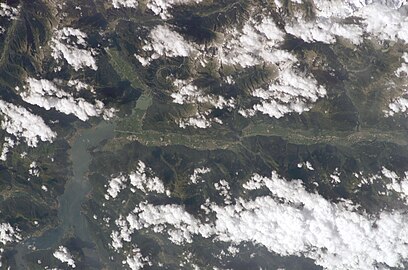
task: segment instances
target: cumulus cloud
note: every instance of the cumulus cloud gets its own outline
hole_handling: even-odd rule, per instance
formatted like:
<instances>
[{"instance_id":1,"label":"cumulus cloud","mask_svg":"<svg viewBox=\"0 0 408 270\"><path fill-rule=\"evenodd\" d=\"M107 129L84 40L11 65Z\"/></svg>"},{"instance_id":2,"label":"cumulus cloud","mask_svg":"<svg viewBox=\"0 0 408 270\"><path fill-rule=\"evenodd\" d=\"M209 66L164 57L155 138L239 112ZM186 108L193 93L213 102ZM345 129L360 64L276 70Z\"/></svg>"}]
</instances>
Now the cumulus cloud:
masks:
<instances>
[{"instance_id":1,"label":"cumulus cloud","mask_svg":"<svg viewBox=\"0 0 408 270\"><path fill-rule=\"evenodd\" d=\"M138 5L138 1L136 0L112 0L112 5L113 3L114 8L119 8L123 7L128 8L136 8Z\"/></svg>"},{"instance_id":2,"label":"cumulus cloud","mask_svg":"<svg viewBox=\"0 0 408 270\"><path fill-rule=\"evenodd\" d=\"M119 176L111 178L109 181L107 192L109 194L105 194L105 198L109 201L109 198L116 198L121 191L127 187L127 182L130 182L132 192L136 192L133 187L141 191L146 194L153 192L157 193L161 193L170 194L170 191L166 190L162 181L156 176L151 168L147 167L143 161L139 161L136 170L131 172L127 175L120 174Z\"/></svg>"},{"instance_id":3,"label":"cumulus cloud","mask_svg":"<svg viewBox=\"0 0 408 270\"><path fill-rule=\"evenodd\" d=\"M404 178L399 176L394 172L384 167L383 167L381 172L383 176L389 180L390 180L390 182L386 184L386 188L397 193L401 199L407 203L408 201L408 172L405 172Z\"/></svg>"},{"instance_id":4,"label":"cumulus cloud","mask_svg":"<svg viewBox=\"0 0 408 270\"><path fill-rule=\"evenodd\" d=\"M5 137L5 142L3 143L2 150L0 157L0 160L5 161L7 160L7 154L11 148L12 149L15 145L15 142L9 137Z\"/></svg>"},{"instance_id":5,"label":"cumulus cloud","mask_svg":"<svg viewBox=\"0 0 408 270\"><path fill-rule=\"evenodd\" d=\"M358 25L348 24L343 24L331 21L326 19L318 18L317 20L312 22L308 22L302 21L303 22L290 23L287 25L285 27L286 32L291 34L308 42L313 42L318 41L330 44L335 42L337 37L339 36L349 40L354 44L360 44L362 41L363 30Z\"/></svg>"},{"instance_id":6,"label":"cumulus cloud","mask_svg":"<svg viewBox=\"0 0 408 270\"><path fill-rule=\"evenodd\" d=\"M408 112L408 88L406 88L406 84L403 86L405 87L400 95L392 100L393 101L388 104L388 109L387 109L383 111L386 117L395 115L395 114ZM408 76L408 53L405 52L402 57L401 60L401 65L395 72L396 77L403 79L406 79Z\"/></svg>"},{"instance_id":7,"label":"cumulus cloud","mask_svg":"<svg viewBox=\"0 0 408 270\"><path fill-rule=\"evenodd\" d=\"M8 223L0 223L0 267L2 267L2 261L1 263L2 255L3 251L4 253L4 248L7 244L20 241L22 239L20 235L20 230L16 228L15 228Z\"/></svg>"},{"instance_id":8,"label":"cumulus cloud","mask_svg":"<svg viewBox=\"0 0 408 270\"><path fill-rule=\"evenodd\" d=\"M77 79L75 80L70 80L67 82L67 86L72 87L74 87L77 91L86 90L90 91L91 93L95 93L95 91L94 87Z\"/></svg>"},{"instance_id":9,"label":"cumulus cloud","mask_svg":"<svg viewBox=\"0 0 408 270\"><path fill-rule=\"evenodd\" d=\"M70 267L75 268L76 268L76 264L75 263L74 258L65 246L59 246L57 250L53 253L53 256L59 260L64 263L67 263Z\"/></svg>"},{"instance_id":10,"label":"cumulus cloud","mask_svg":"<svg viewBox=\"0 0 408 270\"><path fill-rule=\"evenodd\" d=\"M5 3L0 3L0 16L2 17L6 17L10 19L16 19L19 14L19 7L17 8L11 7L13 6L8 5Z\"/></svg>"},{"instance_id":11,"label":"cumulus cloud","mask_svg":"<svg viewBox=\"0 0 408 270\"><path fill-rule=\"evenodd\" d=\"M182 5L198 3L202 2L202 0L149 0L147 4L147 8L149 8L155 15L159 15L162 19L167 19L171 17L171 16L168 11L174 5Z\"/></svg>"},{"instance_id":12,"label":"cumulus cloud","mask_svg":"<svg viewBox=\"0 0 408 270\"><path fill-rule=\"evenodd\" d=\"M156 176L154 176L154 174L151 168L147 167L145 163L139 160L137 169L129 174L129 177L131 185L140 190L146 194L150 192L163 193L167 193L170 191L165 190L165 188L163 182Z\"/></svg>"},{"instance_id":13,"label":"cumulus cloud","mask_svg":"<svg viewBox=\"0 0 408 270\"><path fill-rule=\"evenodd\" d=\"M47 110L53 108L65 114L72 114L83 121L89 120L89 117L102 115L107 118L113 117L113 109L109 110L104 109L104 104L98 100L94 100L95 104L92 104L86 101L82 98L75 98L68 93L58 88L53 82L43 79L39 80L32 78L27 78L27 85L20 94L22 96L23 100L31 104L39 106Z\"/></svg>"},{"instance_id":14,"label":"cumulus cloud","mask_svg":"<svg viewBox=\"0 0 408 270\"><path fill-rule=\"evenodd\" d=\"M121 175L120 176L112 178L109 182L107 192L109 194L105 194L105 198L108 200L111 196L111 198L116 198L120 192L120 191L126 187L126 184L127 178Z\"/></svg>"},{"instance_id":15,"label":"cumulus cloud","mask_svg":"<svg viewBox=\"0 0 408 270\"><path fill-rule=\"evenodd\" d=\"M253 108L255 111L259 111L270 116L271 117L280 118L289 113L294 112L299 114L310 109L311 104L315 103L318 99L326 96L326 91L324 87L317 84L317 81L311 76L308 77L302 76L290 68L286 68L280 72L278 78L269 85L267 89L255 89L252 94L253 96L258 97L262 100L259 104L255 104Z\"/></svg>"},{"instance_id":16,"label":"cumulus cloud","mask_svg":"<svg viewBox=\"0 0 408 270\"><path fill-rule=\"evenodd\" d=\"M190 117L184 117L175 122L177 122L180 128L184 128L191 127L203 129L207 128L212 126L213 123L223 124L222 120L216 117L211 117L209 116L212 111L211 109L210 109L203 112L196 112L195 114L188 116Z\"/></svg>"},{"instance_id":17,"label":"cumulus cloud","mask_svg":"<svg viewBox=\"0 0 408 270\"><path fill-rule=\"evenodd\" d=\"M203 222L185 211L182 206L173 204L163 205L155 205L147 203L140 203L126 218L120 217L116 222L119 228L116 234L119 239L125 239L130 242L133 231L151 229L158 232L167 232L170 240L177 244L191 242L194 236L211 237L218 241L232 242L236 244L248 242L264 246L270 251L283 256L304 256L312 259L325 269L373 269L380 264L385 270L394 267L402 267L402 263L408 259L408 230L405 225L408 220L408 216L400 212L382 212L376 218L360 211L348 201L333 203L315 193L310 193L306 191L300 180L289 181L281 177L274 171L270 177L266 177L255 174L243 187L250 190L264 188L270 191L270 195L256 197L250 200L242 198L237 198L234 204L223 206L212 203L204 207L209 209L215 216L214 222Z\"/></svg>"},{"instance_id":18,"label":"cumulus cloud","mask_svg":"<svg viewBox=\"0 0 408 270\"><path fill-rule=\"evenodd\" d=\"M151 265L151 263L148 257L147 256L145 257L141 254L141 250L137 247L134 247L132 250L131 254L127 256L125 263L128 265L131 270L137 270L141 269L146 265Z\"/></svg>"},{"instance_id":19,"label":"cumulus cloud","mask_svg":"<svg viewBox=\"0 0 408 270\"><path fill-rule=\"evenodd\" d=\"M166 25L158 25L150 32L149 37L142 49L152 53L149 58L145 59L137 55L136 56L143 65L149 62L153 59L156 59L162 56L171 57L175 57L179 56L183 57L187 57L196 50L196 49L179 34L171 29Z\"/></svg>"},{"instance_id":20,"label":"cumulus cloud","mask_svg":"<svg viewBox=\"0 0 408 270\"><path fill-rule=\"evenodd\" d=\"M380 4L374 3L375 4L368 5L359 10L355 15L364 18L364 30L369 33L377 37L382 40L391 40L398 41L399 39L405 41L403 42L408 42L408 20L407 16L400 11L391 6L392 7L388 7Z\"/></svg>"},{"instance_id":21,"label":"cumulus cloud","mask_svg":"<svg viewBox=\"0 0 408 270\"><path fill-rule=\"evenodd\" d=\"M270 82L269 87L256 89L252 92L253 96L262 100L250 108L239 108L239 113L246 117L251 117L258 111L271 117L280 118L287 114L294 112L299 114L310 109L313 103L327 94L324 87L318 84L312 75L300 74L296 67L298 63L296 56L279 48L287 34L277 27L272 18L264 17L257 21L251 19L246 22L241 30L233 28L226 30L221 41L214 41L211 46L218 48L210 53L203 47L188 42L179 34L173 31L167 26L158 26L151 31L148 42L142 49L153 53L147 58L136 56L143 65L147 65L151 60L163 56L172 57L179 56L188 57L194 55L195 59L201 59L201 64L205 66L208 59L216 59L220 65L232 65L243 68L264 64L272 65L278 69L278 77ZM209 117L213 108L226 108L230 110L235 108L235 99L206 94L189 80L174 80L175 91L170 94L176 104L205 104L205 111L190 110L190 115L176 121L182 129L191 126L197 128L209 128L214 122L222 125L221 119Z\"/></svg>"},{"instance_id":22,"label":"cumulus cloud","mask_svg":"<svg viewBox=\"0 0 408 270\"><path fill-rule=\"evenodd\" d=\"M232 198L230 192L230 186L228 182L225 180L223 179L213 185L217 191L219 191L220 196L224 197L224 203L227 204L231 204L232 200Z\"/></svg>"},{"instance_id":23,"label":"cumulus cloud","mask_svg":"<svg viewBox=\"0 0 408 270\"><path fill-rule=\"evenodd\" d=\"M87 38L87 35L78 29L68 27L55 31L54 36L51 41L51 47L53 51L52 55L56 59L60 59L62 58L66 60L68 64L72 66L76 71L84 67L88 67L94 70L98 70L97 69L96 61L94 57L95 52L91 49L88 49L85 39ZM79 48L80 45L83 48Z\"/></svg>"},{"instance_id":24,"label":"cumulus cloud","mask_svg":"<svg viewBox=\"0 0 408 270\"><path fill-rule=\"evenodd\" d=\"M285 30L289 33L309 42L318 41L326 43L334 43L337 37L345 38L355 44L360 44L363 40L365 33L369 34L370 38L373 36L381 40L399 40L408 41L407 34L408 21L404 12L400 8L408 2L402 0L390 1L384 0L364 1L348 0L344 1L340 0L328 1L318 0L314 0L316 19L311 21L305 18L305 14L298 12L293 18L286 22ZM362 21L357 20L345 21L351 18L358 18Z\"/></svg>"},{"instance_id":25,"label":"cumulus cloud","mask_svg":"<svg viewBox=\"0 0 408 270\"><path fill-rule=\"evenodd\" d=\"M0 223L0 243L3 245L21 240L21 237L19 233L19 230L13 227L8 223Z\"/></svg>"},{"instance_id":26,"label":"cumulus cloud","mask_svg":"<svg viewBox=\"0 0 408 270\"><path fill-rule=\"evenodd\" d=\"M192 175L191 174L190 179L191 183L196 184L197 184L199 179L201 179L201 176L204 174L211 172L211 169L209 168L203 167L201 168L195 168Z\"/></svg>"},{"instance_id":27,"label":"cumulus cloud","mask_svg":"<svg viewBox=\"0 0 408 270\"><path fill-rule=\"evenodd\" d=\"M221 63L229 65L235 65L243 67L248 67L260 64L267 63L273 64L282 61L293 60L295 59L290 53L276 49L284 39L285 33L279 29L271 18L264 18L259 23L252 20L248 20L243 27L242 32L234 28L226 32L224 40L222 44L218 45L219 49L217 58Z\"/></svg>"},{"instance_id":28,"label":"cumulus cloud","mask_svg":"<svg viewBox=\"0 0 408 270\"><path fill-rule=\"evenodd\" d=\"M271 82L267 88L259 88L252 91L252 95L261 99L259 103L255 104L252 108L240 108L239 113L246 117L251 117L258 111L271 117L280 118L289 113L295 112L299 114L310 109L312 105L320 98L326 96L326 91L324 87L318 84L316 80L311 75L305 76L295 69L298 62L296 56L279 48L285 36L284 32L278 28L272 18L264 17L259 22L252 20L248 20L243 27L242 31L235 29L227 31L223 43L218 46L217 60L224 65L232 65L244 68L266 63L277 67L278 71L278 77Z\"/></svg>"},{"instance_id":29,"label":"cumulus cloud","mask_svg":"<svg viewBox=\"0 0 408 270\"><path fill-rule=\"evenodd\" d=\"M128 238L135 230L139 230L143 228L155 227L156 230L161 228L161 225L171 226L169 233L173 242L179 244L187 242L192 242L192 238L194 234L199 234L205 237L208 237L212 234L213 230L209 224L202 224L193 216L185 211L185 210L182 206L174 204L168 205L159 205L155 206L150 204L140 203L126 218L127 223L122 223L121 231L120 232L124 239Z\"/></svg>"},{"instance_id":30,"label":"cumulus cloud","mask_svg":"<svg viewBox=\"0 0 408 270\"><path fill-rule=\"evenodd\" d=\"M209 116L214 109L222 109L227 108L229 111L235 108L235 98L226 98L220 95L206 94L189 80L178 80L178 79L173 82L174 87L173 92L171 95L174 103L181 104L190 104L194 106L195 110L192 109L189 111L190 115L176 121L182 129L190 126L197 128L207 128L213 125L211 123L217 123L222 124L222 121L218 118ZM203 113L198 110L203 107L207 108Z\"/></svg>"},{"instance_id":31,"label":"cumulus cloud","mask_svg":"<svg viewBox=\"0 0 408 270\"><path fill-rule=\"evenodd\" d=\"M175 90L171 95L174 103L181 104L195 104L199 103L201 104L205 104L218 109L229 108L235 108L235 101L233 97L228 99L222 96L218 95L206 94L190 81L186 80L175 80L173 83Z\"/></svg>"},{"instance_id":32,"label":"cumulus cloud","mask_svg":"<svg viewBox=\"0 0 408 270\"><path fill-rule=\"evenodd\" d=\"M8 133L14 135L18 139L22 137L30 147L36 147L39 141L47 141L52 142L55 137L56 137L56 133L54 132L47 126L42 118L38 116L33 114L24 108L8 103L4 101L0 100L0 113L2 116L1 127Z\"/></svg>"},{"instance_id":33,"label":"cumulus cloud","mask_svg":"<svg viewBox=\"0 0 408 270\"><path fill-rule=\"evenodd\" d=\"M407 221L407 216L397 212L393 213L384 212L376 219L372 219L368 215L350 210L346 203L332 204L317 194L307 192L302 185L301 181L287 181L274 173L270 178L254 175L252 182L256 182L261 186L266 186L273 196L258 197L250 201L242 200L235 205L226 207L214 206L213 210L217 213L216 227L219 240L236 242L249 241L260 244L281 255L302 255L313 259L326 269L372 269L375 265L380 264L391 267L399 267L403 261L408 258L405 236L408 232L403 224ZM283 203L278 202L283 199Z\"/></svg>"}]
</instances>

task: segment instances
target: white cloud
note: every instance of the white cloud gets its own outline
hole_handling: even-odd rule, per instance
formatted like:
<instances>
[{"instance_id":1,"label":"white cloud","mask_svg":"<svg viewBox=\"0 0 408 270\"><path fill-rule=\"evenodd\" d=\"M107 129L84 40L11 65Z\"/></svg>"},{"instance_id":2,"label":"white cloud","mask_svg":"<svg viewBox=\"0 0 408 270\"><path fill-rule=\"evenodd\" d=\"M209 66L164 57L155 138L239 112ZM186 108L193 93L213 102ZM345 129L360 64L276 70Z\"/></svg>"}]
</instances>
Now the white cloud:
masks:
<instances>
[{"instance_id":1,"label":"white cloud","mask_svg":"<svg viewBox=\"0 0 408 270\"><path fill-rule=\"evenodd\" d=\"M407 77L408 75L408 53L406 52L404 52L402 58L401 57L402 62L400 67L397 69L395 73L397 77Z\"/></svg>"},{"instance_id":2,"label":"white cloud","mask_svg":"<svg viewBox=\"0 0 408 270\"><path fill-rule=\"evenodd\" d=\"M146 264L151 265L151 263L148 257L143 257L139 248L137 247L136 247L132 249L132 254L127 256L125 263L128 265L131 270L138 270L143 268Z\"/></svg>"},{"instance_id":3,"label":"white cloud","mask_svg":"<svg viewBox=\"0 0 408 270\"><path fill-rule=\"evenodd\" d=\"M84 90L88 90L92 93L95 93L95 91L94 87L77 79L75 80L70 80L67 82L67 86L72 87L73 87L78 91Z\"/></svg>"},{"instance_id":4,"label":"white cloud","mask_svg":"<svg viewBox=\"0 0 408 270\"><path fill-rule=\"evenodd\" d=\"M190 82L182 80L176 80L172 83L176 88L177 91L171 94L172 99L173 97L173 102L178 104L191 103L198 99L202 94L202 92L198 90L198 87L194 85Z\"/></svg>"},{"instance_id":5,"label":"white cloud","mask_svg":"<svg viewBox=\"0 0 408 270\"><path fill-rule=\"evenodd\" d=\"M3 17L7 17L10 19L16 19L19 14L20 5L18 8L11 7L13 6L8 5L5 3L0 3L0 16Z\"/></svg>"},{"instance_id":6,"label":"white cloud","mask_svg":"<svg viewBox=\"0 0 408 270\"><path fill-rule=\"evenodd\" d=\"M92 49L87 50L87 45L85 40L87 37L87 35L78 29L77 29L67 27L62 29L55 31L54 36L51 41L51 47L53 51L52 55L55 59L59 59L64 58L76 71L84 67L88 67L94 70L98 70L97 69L96 61L94 57L95 53ZM80 45L83 49L79 48Z\"/></svg>"},{"instance_id":7,"label":"white cloud","mask_svg":"<svg viewBox=\"0 0 408 270\"><path fill-rule=\"evenodd\" d=\"M234 98L225 99L225 97L218 95L206 94L190 81L184 80L175 80L173 83L175 90L171 95L174 103L181 104L195 104L199 103L202 104L206 104L214 108L220 109L227 108L235 108L235 102Z\"/></svg>"},{"instance_id":8,"label":"white cloud","mask_svg":"<svg viewBox=\"0 0 408 270\"><path fill-rule=\"evenodd\" d=\"M277 63L281 61L286 61L290 59L294 60L295 59L290 53L277 49L278 45L284 40L284 33L277 27L271 18L263 18L260 23L255 22L252 20L248 20L244 26L241 32L236 29L229 30L225 35L223 43L219 45L219 51L217 58L221 63L229 65L237 65L243 67L247 67L265 63Z\"/></svg>"},{"instance_id":9,"label":"white cloud","mask_svg":"<svg viewBox=\"0 0 408 270\"><path fill-rule=\"evenodd\" d=\"M199 234L205 237L209 237L212 233L211 225L206 224L202 224L193 216L185 211L185 210L182 206L173 204L171 205L159 205L155 206L150 204L141 203L125 218L128 223L130 232L144 228L148 228L152 226L169 225L172 227L170 231L176 243L192 242L192 238L194 234Z\"/></svg>"},{"instance_id":10,"label":"white cloud","mask_svg":"<svg viewBox=\"0 0 408 270\"><path fill-rule=\"evenodd\" d=\"M67 263L70 267L75 268L76 268L74 258L65 246L59 246L57 250L53 253L53 256L59 260L64 263Z\"/></svg>"},{"instance_id":11,"label":"white cloud","mask_svg":"<svg viewBox=\"0 0 408 270\"><path fill-rule=\"evenodd\" d=\"M126 188L126 185L127 179L125 176L121 175L120 176L112 178L109 182L109 185L107 191L108 194L105 194L105 197L108 201L110 197L115 199L122 189Z\"/></svg>"},{"instance_id":12,"label":"white cloud","mask_svg":"<svg viewBox=\"0 0 408 270\"><path fill-rule=\"evenodd\" d=\"M234 204L222 206L211 203L207 207L215 216L215 221L204 223L184 210L182 206L173 204L165 205L154 205L146 203L141 203L125 219L121 218L118 235L124 235L130 242L132 233L136 230L157 229L158 232L167 232L171 240L177 244L193 241L193 236L213 237L217 240L239 244L243 242L250 242L264 246L269 250L283 256L304 256L313 260L325 269L337 270L344 269L373 269L380 264L385 270L394 267L402 267L402 263L408 259L408 229L405 225L408 220L408 216L398 211L381 213L376 217L372 217L363 212L359 212L356 207L346 201L337 203L330 202L318 194L307 192L299 180L288 181L273 172L271 177L264 177L256 174L243 186L248 189L258 189L264 187L270 191L270 195L257 197L251 200L237 198Z\"/></svg>"},{"instance_id":13,"label":"white cloud","mask_svg":"<svg viewBox=\"0 0 408 270\"><path fill-rule=\"evenodd\" d=\"M114 8L119 8L123 7L130 8L136 8L138 5L138 1L136 0L112 0L112 5L113 3Z\"/></svg>"},{"instance_id":14,"label":"white cloud","mask_svg":"<svg viewBox=\"0 0 408 270\"><path fill-rule=\"evenodd\" d=\"M0 267L2 267L2 254L4 250L5 245L15 242L17 242L21 240L20 230L11 226L9 223L0 223Z\"/></svg>"},{"instance_id":15,"label":"white cloud","mask_svg":"<svg viewBox=\"0 0 408 270\"><path fill-rule=\"evenodd\" d=\"M168 11L174 5L184 5L188 4L199 3L203 1L201 0L149 0L147 4L147 8L149 8L155 15L159 15L162 19L167 19L171 17L171 16Z\"/></svg>"},{"instance_id":16,"label":"white cloud","mask_svg":"<svg viewBox=\"0 0 408 270\"><path fill-rule=\"evenodd\" d=\"M284 39L285 33L279 29L271 18L265 17L259 22L252 20L248 20L241 31L234 29L227 31L222 44L218 45L218 52L217 59L224 65L232 65L239 66L244 68L265 63L276 66L278 70L278 74L277 78L270 82L269 86L265 89L261 88L256 89L252 92L252 96L261 98L260 102L256 104L251 108L240 108L239 113L245 117L251 117L258 111L271 117L280 118L289 113L294 112L299 114L310 109L313 104L320 98L326 96L326 91L324 87L319 85L311 75L305 76L295 69L299 60L292 54L279 48Z\"/></svg>"},{"instance_id":17,"label":"white cloud","mask_svg":"<svg viewBox=\"0 0 408 270\"><path fill-rule=\"evenodd\" d=\"M189 117L184 118L180 119L177 121L180 128L186 128L190 126L191 127L203 129L207 128L212 126L212 122L216 122L217 123L222 124L221 120L217 118L211 118L207 116L211 113L211 109L202 113L197 112L196 114Z\"/></svg>"},{"instance_id":18,"label":"white cloud","mask_svg":"<svg viewBox=\"0 0 408 270\"><path fill-rule=\"evenodd\" d=\"M131 186L132 186L146 194L151 192L170 194L170 191L165 189L163 182L156 176L154 176L154 173L151 168L147 167L143 161L139 161L138 165L136 170L129 173L129 175L125 175L121 174L117 177L113 177L109 182L107 192L109 194L105 194L105 198L109 201L109 198L116 198L121 191L127 187L126 182L130 181ZM135 191L132 187L131 190L133 192Z\"/></svg>"},{"instance_id":19,"label":"white cloud","mask_svg":"<svg viewBox=\"0 0 408 270\"><path fill-rule=\"evenodd\" d=\"M307 162L299 163L298 162L297 167L300 168L305 167L309 170L313 171L314 169L312 165L309 161L305 161Z\"/></svg>"},{"instance_id":20,"label":"white cloud","mask_svg":"<svg viewBox=\"0 0 408 270\"><path fill-rule=\"evenodd\" d=\"M196 49L179 34L171 29L166 25L159 25L150 31L148 42L141 48L146 51L153 52L149 59L145 59L138 57L139 61L142 59L142 64L146 61L150 62L152 59L156 59L161 56L172 57L182 56L180 57L187 57L196 50Z\"/></svg>"},{"instance_id":21,"label":"white cloud","mask_svg":"<svg viewBox=\"0 0 408 270\"><path fill-rule=\"evenodd\" d=\"M384 111L386 116L392 116L396 114L397 113L404 113L408 111L408 98L401 97L397 97L393 102L388 105L389 109Z\"/></svg>"},{"instance_id":22,"label":"white cloud","mask_svg":"<svg viewBox=\"0 0 408 270\"><path fill-rule=\"evenodd\" d=\"M30 175L34 176L39 177L40 174L39 167L38 167L36 162L34 161L32 161L29 166L30 167L29 171L28 171Z\"/></svg>"},{"instance_id":23,"label":"white cloud","mask_svg":"<svg viewBox=\"0 0 408 270\"><path fill-rule=\"evenodd\" d=\"M293 22L286 25L285 28L286 32L304 40L308 42L320 41L321 42L330 44L335 42L337 36L339 36L349 40L354 44L361 44L363 31L359 26L351 24L338 23L327 19L318 18L317 20L312 22L300 21Z\"/></svg>"},{"instance_id":24,"label":"white cloud","mask_svg":"<svg viewBox=\"0 0 408 270\"><path fill-rule=\"evenodd\" d=\"M246 22L242 30L234 29L227 30L224 34L222 41L216 41L211 45L217 48L215 56L207 52L205 48L187 42L182 36L165 26L158 26L151 31L148 42L143 48L154 53L149 57L144 58L137 56L143 65L156 58L163 56L171 57L180 56L193 56L197 59L201 59L201 63L205 66L207 59L217 59L221 65L232 65L244 68L267 63L278 68L278 77L272 81L267 89L256 89L252 95L262 100L251 108L239 108L239 113L246 117L253 116L258 111L278 119L291 112L300 113L309 110L316 101L326 95L326 90L310 75L306 76L301 74L296 69L298 61L294 55L279 48L284 39L285 33L276 26L272 18L264 17L261 21L257 22L251 19ZM235 100L231 98L227 99L222 96L208 95L188 80L175 80L174 84L176 91L170 94L174 102L180 104L205 104L217 108L226 108L231 109L235 108ZM206 111L189 111L190 115L176 121L182 129L191 126L197 128L209 128L214 122L222 124L221 120L217 118L211 119L207 116L212 112L212 108L205 108Z\"/></svg>"},{"instance_id":25,"label":"white cloud","mask_svg":"<svg viewBox=\"0 0 408 270\"><path fill-rule=\"evenodd\" d=\"M223 198L224 196L224 203L227 204L231 204L232 200L232 198L230 192L230 188L229 183L225 180L223 179L218 182L214 184L215 189L221 193L219 193Z\"/></svg>"},{"instance_id":26,"label":"white cloud","mask_svg":"<svg viewBox=\"0 0 408 270\"><path fill-rule=\"evenodd\" d=\"M14 242L19 241L22 239L19 233L19 230L13 227L8 223L0 223L0 243L3 245Z\"/></svg>"},{"instance_id":27,"label":"white cloud","mask_svg":"<svg viewBox=\"0 0 408 270\"><path fill-rule=\"evenodd\" d=\"M326 269L372 269L378 264L385 264L391 267L401 266L401 261L408 259L408 250L405 238L408 231L403 225L408 218L399 212L392 213L384 212L376 219L372 219L364 213L358 213L350 210L346 203L332 204L319 195L307 192L299 181L286 181L274 173L271 178L254 175L260 186L266 186L273 196L258 197L252 201L240 200L237 204L224 207L216 206L212 208L217 214L215 225L218 238L223 241L232 241L236 243L249 241L263 245L272 251L285 256L290 255L305 256L313 259Z\"/></svg>"},{"instance_id":28,"label":"white cloud","mask_svg":"<svg viewBox=\"0 0 408 270\"><path fill-rule=\"evenodd\" d=\"M341 173L337 170L339 169L337 167L334 172L331 174L330 175L330 182L335 185L340 183L341 182L341 178L340 177Z\"/></svg>"},{"instance_id":29,"label":"white cloud","mask_svg":"<svg viewBox=\"0 0 408 270\"><path fill-rule=\"evenodd\" d=\"M293 112L301 114L302 112L307 111L311 108L311 104L316 102L320 98L326 96L326 91L324 87L318 85L316 80L312 77L302 76L290 68L286 68L281 70L277 79L272 82L268 87L268 89L255 89L252 94L253 96L261 98L261 102L253 106L253 110L261 112L270 116L271 117L280 118L289 113Z\"/></svg>"},{"instance_id":30,"label":"white cloud","mask_svg":"<svg viewBox=\"0 0 408 270\"><path fill-rule=\"evenodd\" d=\"M20 241L22 239L19 233L21 231L20 230L13 227L8 223L0 223L0 267L2 267L2 254L4 251L4 246L7 244Z\"/></svg>"},{"instance_id":31,"label":"white cloud","mask_svg":"<svg viewBox=\"0 0 408 270\"><path fill-rule=\"evenodd\" d=\"M399 11L390 7L378 4L371 4L373 5L368 5L358 11L355 15L363 18L365 26L365 31L383 40L392 40L396 41L399 39L403 40L404 42L408 42L408 19L406 15Z\"/></svg>"},{"instance_id":32,"label":"white cloud","mask_svg":"<svg viewBox=\"0 0 408 270\"><path fill-rule=\"evenodd\" d=\"M53 82L43 79L39 80L32 78L27 78L27 85L20 94L22 96L23 100L31 104L39 106L47 110L53 108L65 114L72 114L83 121L89 120L89 117L102 115L107 118L109 118L113 116L114 109L104 109L104 104L98 100L94 100L95 104L91 104L80 97L79 98L75 98L68 93L58 88Z\"/></svg>"},{"instance_id":33,"label":"white cloud","mask_svg":"<svg viewBox=\"0 0 408 270\"><path fill-rule=\"evenodd\" d=\"M407 29L408 25L408 20L401 7L407 3L403 0L393 1L382 0L378 1L340 0L327 1L321 0L314 0L316 19L311 21L305 18L305 14L298 11L295 16L286 22L285 30L289 33L309 42L316 41L320 41L326 43L334 43L337 37L341 37L349 40L355 44L360 44L364 38L364 34L367 33L369 38L375 37L381 40L392 40L396 41L400 39L407 43L408 35ZM359 17L363 21L352 20ZM347 23L345 19L351 19Z\"/></svg>"},{"instance_id":34,"label":"white cloud","mask_svg":"<svg viewBox=\"0 0 408 270\"><path fill-rule=\"evenodd\" d=\"M383 176L389 180L390 180L390 183L387 183L386 186L387 189L395 192L398 193L399 197L406 203L408 203L408 172L405 172L405 173L404 177L400 177L394 172L384 167L383 167L381 172Z\"/></svg>"},{"instance_id":35,"label":"white cloud","mask_svg":"<svg viewBox=\"0 0 408 270\"><path fill-rule=\"evenodd\" d=\"M145 163L139 160L138 164L138 168L134 171L129 174L130 184L145 193L151 192L162 193L167 193L170 191L165 190L164 184L163 183L158 177L153 175L153 171L145 165ZM150 176L147 175L149 174Z\"/></svg>"},{"instance_id":36,"label":"white cloud","mask_svg":"<svg viewBox=\"0 0 408 270\"><path fill-rule=\"evenodd\" d=\"M395 114L408 112L408 88L406 88L406 84L403 85L404 88L401 94L397 97L393 99L391 103L388 104L388 110L383 110L384 113L386 117L390 116L394 116ZM400 78L405 80L407 78L408 74L408 53L405 52L402 56L401 61L401 65L395 72L396 77Z\"/></svg>"},{"instance_id":37,"label":"white cloud","mask_svg":"<svg viewBox=\"0 0 408 270\"><path fill-rule=\"evenodd\" d=\"M39 140L52 142L56 135L44 122L42 118L29 112L26 108L19 107L10 103L0 100L0 113L2 114L3 118L1 122L1 127L8 133L14 135L18 139L22 136L30 148L31 147L36 147Z\"/></svg>"},{"instance_id":38,"label":"white cloud","mask_svg":"<svg viewBox=\"0 0 408 270\"><path fill-rule=\"evenodd\" d=\"M171 95L174 103L181 104L189 104L193 105L195 109L190 109L189 111L190 115L180 118L177 122L181 128L185 128L189 126L196 128L207 128L212 126L212 123L217 123L222 124L222 121L218 118L209 116L213 109L220 109L227 108L229 111L235 108L235 98L226 98L220 95L206 94L190 81L186 80L175 80L173 83L175 89ZM206 110L202 112L199 111L203 106Z\"/></svg>"},{"instance_id":39,"label":"white cloud","mask_svg":"<svg viewBox=\"0 0 408 270\"><path fill-rule=\"evenodd\" d=\"M0 156L0 160L5 161L7 160L7 154L11 148L12 149L15 145L15 142L9 137L5 137L5 142L3 144L2 151Z\"/></svg>"},{"instance_id":40,"label":"white cloud","mask_svg":"<svg viewBox=\"0 0 408 270\"><path fill-rule=\"evenodd\" d=\"M211 172L211 170L212 169L203 167L201 168L195 168L192 175L191 174L190 179L191 183L196 184L197 184L199 179L201 179L201 175Z\"/></svg>"}]
</instances>

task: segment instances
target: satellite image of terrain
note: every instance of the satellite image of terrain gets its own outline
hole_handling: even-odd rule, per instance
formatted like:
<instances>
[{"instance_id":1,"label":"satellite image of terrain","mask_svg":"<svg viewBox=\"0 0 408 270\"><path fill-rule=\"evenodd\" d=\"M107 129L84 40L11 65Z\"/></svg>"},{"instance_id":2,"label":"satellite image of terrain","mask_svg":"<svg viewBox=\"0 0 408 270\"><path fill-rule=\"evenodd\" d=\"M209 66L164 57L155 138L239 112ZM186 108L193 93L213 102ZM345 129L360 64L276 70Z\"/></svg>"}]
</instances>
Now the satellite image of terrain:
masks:
<instances>
[{"instance_id":1,"label":"satellite image of terrain","mask_svg":"<svg viewBox=\"0 0 408 270\"><path fill-rule=\"evenodd\" d=\"M0 0L0 269L10 270L65 269L104 270L126 269L249 270L387 270L408 269L408 0Z\"/></svg>"}]
</instances>

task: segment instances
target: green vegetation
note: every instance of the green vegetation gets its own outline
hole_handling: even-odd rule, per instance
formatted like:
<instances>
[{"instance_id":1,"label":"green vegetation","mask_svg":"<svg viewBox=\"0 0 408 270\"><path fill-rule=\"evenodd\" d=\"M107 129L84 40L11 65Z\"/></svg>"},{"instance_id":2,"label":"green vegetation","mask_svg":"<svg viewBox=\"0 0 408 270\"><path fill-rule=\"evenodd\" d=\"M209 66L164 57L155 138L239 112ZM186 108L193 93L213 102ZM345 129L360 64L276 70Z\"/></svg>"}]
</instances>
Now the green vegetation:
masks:
<instances>
[{"instance_id":1,"label":"green vegetation","mask_svg":"<svg viewBox=\"0 0 408 270\"><path fill-rule=\"evenodd\" d=\"M149 91L148 87L144 84L135 71L130 63L125 60L125 56L122 56L119 51L113 48L109 48L105 50L109 57L110 62L113 67L115 70L122 78L130 81L133 88L140 88L144 91Z\"/></svg>"}]
</instances>

